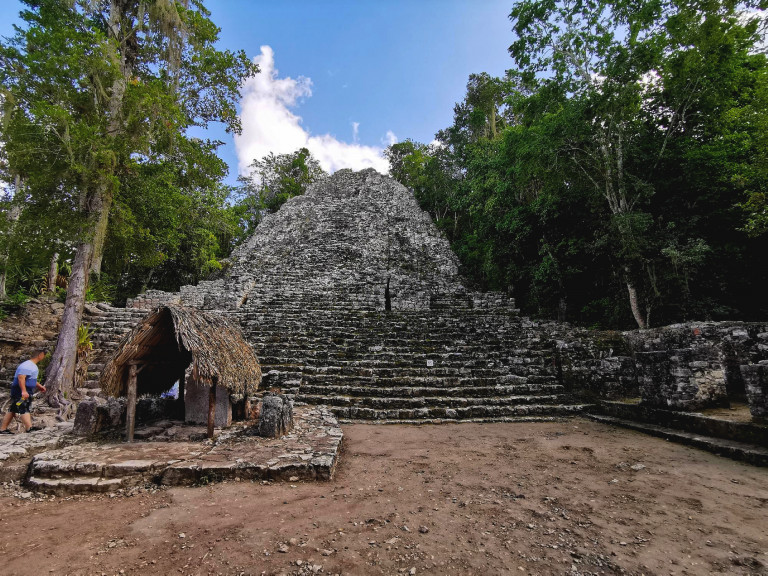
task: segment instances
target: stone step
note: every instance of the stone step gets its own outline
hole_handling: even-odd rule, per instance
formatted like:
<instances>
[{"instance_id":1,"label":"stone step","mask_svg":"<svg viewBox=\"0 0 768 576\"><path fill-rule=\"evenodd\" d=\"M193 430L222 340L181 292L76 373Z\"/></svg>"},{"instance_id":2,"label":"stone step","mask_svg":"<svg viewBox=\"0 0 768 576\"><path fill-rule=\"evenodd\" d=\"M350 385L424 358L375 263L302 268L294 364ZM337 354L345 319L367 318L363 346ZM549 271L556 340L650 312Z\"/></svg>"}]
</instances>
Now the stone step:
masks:
<instances>
[{"instance_id":1,"label":"stone step","mask_svg":"<svg viewBox=\"0 0 768 576\"><path fill-rule=\"evenodd\" d=\"M494 369L477 369L470 367L425 369L410 367L385 367L354 364L348 371L338 374L324 372L322 366L304 365L291 365L287 371L285 365L262 364L262 371L264 375L275 373L271 378L282 379L286 377L290 379L300 378L307 383L320 384L359 383L376 382L378 386L388 379L411 387L417 382L437 386L452 385L451 381L464 381L470 378L484 379L491 386L530 383L556 383L557 376L546 371L513 369L502 367Z\"/></svg>"},{"instance_id":2,"label":"stone step","mask_svg":"<svg viewBox=\"0 0 768 576\"><path fill-rule=\"evenodd\" d=\"M376 369L381 368L393 370L415 368L424 368L453 369L460 373L462 369L478 367L485 369L494 369L507 370L503 373L532 372L542 372L550 374L556 374L556 367L548 362L544 364L540 363L526 363L512 359L506 362L496 359L473 359L467 358L435 360L421 357L411 358L399 356L357 357L351 353L343 357L339 354L329 355L317 353L313 355L307 354L300 356L270 356L262 354L256 349L256 354L263 366L287 365L291 364L298 365L320 366L324 365L347 366ZM432 367L428 364L427 360L432 360Z\"/></svg>"},{"instance_id":3,"label":"stone step","mask_svg":"<svg viewBox=\"0 0 768 576\"><path fill-rule=\"evenodd\" d=\"M408 367L392 369L378 367L352 366L305 366L302 372L305 375L371 376L386 377L460 377L464 376L508 378L509 380L526 381L525 377L510 375L503 370L488 368L474 367L461 369L449 368Z\"/></svg>"},{"instance_id":4,"label":"stone step","mask_svg":"<svg viewBox=\"0 0 768 576\"><path fill-rule=\"evenodd\" d=\"M369 396L386 397L398 397L405 398L412 397L433 396L437 394L442 397L464 397L491 398L499 396L514 396L557 395L566 393L564 387L559 384L524 384L504 386L470 387L380 387L373 389L367 386L317 386L302 382L300 394L312 396L352 396L365 397Z\"/></svg>"},{"instance_id":5,"label":"stone step","mask_svg":"<svg viewBox=\"0 0 768 576\"><path fill-rule=\"evenodd\" d=\"M526 423L549 422L560 422L572 417L569 415L564 416L514 416L492 417L464 418L460 420L451 418L411 419L383 418L370 421L366 420L365 423L377 424L408 425L431 425L448 424L481 423ZM338 418L338 423L345 424L360 423L361 419L343 418Z\"/></svg>"},{"instance_id":6,"label":"stone step","mask_svg":"<svg viewBox=\"0 0 768 576\"><path fill-rule=\"evenodd\" d=\"M535 362L551 358L554 354L551 349L520 348L516 346L496 345L492 344L468 346L454 343L436 346L418 343L405 345L390 346L376 341L372 342L349 341L344 343L314 341L302 343L298 340L286 339L285 341L269 342L252 341L251 344L255 351L264 356L294 355L298 356L323 354L332 356L336 355L347 356L351 353L361 357L420 357L434 359L455 357L501 359L520 358L528 362Z\"/></svg>"},{"instance_id":7,"label":"stone step","mask_svg":"<svg viewBox=\"0 0 768 576\"><path fill-rule=\"evenodd\" d=\"M577 415L585 411L586 405L543 405L535 404L520 406L499 406L477 405L469 407L449 408L442 408L428 407L408 409L378 409L362 407L330 407L331 411L339 418L357 420L456 420L536 416L560 417Z\"/></svg>"},{"instance_id":8,"label":"stone step","mask_svg":"<svg viewBox=\"0 0 768 576\"><path fill-rule=\"evenodd\" d=\"M465 339L469 339L480 334L490 337L494 337L502 341L543 341L540 333L521 330L519 326L510 325L478 326L463 321L452 324L430 325L429 319L420 319L412 322L386 325L369 322L361 318L342 320L336 317L330 322L323 322L309 315L292 318L280 314L272 318L257 320L241 320L241 325L255 337L262 336L266 338L291 333L296 333L304 337L313 335L319 337L352 337L361 327L375 337L394 340L406 339L410 341L422 340L437 341L445 337ZM248 329L253 325L253 330Z\"/></svg>"},{"instance_id":9,"label":"stone step","mask_svg":"<svg viewBox=\"0 0 768 576\"><path fill-rule=\"evenodd\" d=\"M674 429L654 424L634 421L608 416L587 413L587 417L598 422L626 428L668 440L704 450L729 458L746 462L758 466L768 466L768 449L760 446L697 434Z\"/></svg>"},{"instance_id":10,"label":"stone step","mask_svg":"<svg viewBox=\"0 0 768 576\"><path fill-rule=\"evenodd\" d=\"M450 397L432 396L391 397L365 396L353 396L309 395L303 392L297 397L298 401L305 402L309 404L322 404L332 406L349 406L385 409L400 408L404 409L419 408L451 408L455 409L478 406L519 406L535 404L557 405L567 401L565 395L506 396L488 397L462 397L454 396Z\"/></svg>"},{"instance_id":11,"label":"stone step","mask_svg":"<svg viewBox=\"0 0 768 576\"><path fill-rule=\"evenodd\" d=\"M41 478L34 476L30 476L26 481L26 485L33 490L48 493L54 493L58 495L72 495L92 493L103 493L112 492L125 487L124 479L120 478L81 477L65 478Z\"/></svg>"},{"instance_id":12,"label":"stone step","mask_svg":"<svg viewBox=\"0 0 768 576\"><path fill-rule=\"evenodd\" d=\"M306 375L302 378L304 383L317 386L327 384L339 386L344 385L368 386L372 389L398 387L494 387L508 383L520 383L520 378L502 376L496 377L475 377L463 375L445 376L406 377L350 376L328 375L317 374L315 375Z\"/></svg>"}]
</instances>

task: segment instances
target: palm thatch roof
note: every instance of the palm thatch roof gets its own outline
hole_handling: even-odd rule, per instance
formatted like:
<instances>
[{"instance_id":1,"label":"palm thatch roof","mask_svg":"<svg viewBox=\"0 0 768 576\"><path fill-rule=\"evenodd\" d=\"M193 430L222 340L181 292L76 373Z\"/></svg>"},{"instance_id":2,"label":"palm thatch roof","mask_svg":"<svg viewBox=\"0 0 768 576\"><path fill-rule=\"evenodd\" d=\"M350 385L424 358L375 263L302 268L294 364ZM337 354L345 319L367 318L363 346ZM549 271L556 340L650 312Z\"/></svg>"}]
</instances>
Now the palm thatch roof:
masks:
<instances>
[{"instance_id":1,"label":"palm thatch roof","mask_svg":"<svg viewBox=\"0 0 768 576\"><path fill-rule=\"evenodd\" d=\"M255 392L261 381L261 370L254 352L245 340L239 327L231 323L221 316L186 307L167 305L154 310L137 325L122 341L105 366L100 379L101 388L108 396L126 396L130 364L136 364L139 369L137 380L137 394L158 394L169 390L191 364L192 379L199 384L215 384L227 388L232 395L241 396Z\"/></svg>"}]
</instances>

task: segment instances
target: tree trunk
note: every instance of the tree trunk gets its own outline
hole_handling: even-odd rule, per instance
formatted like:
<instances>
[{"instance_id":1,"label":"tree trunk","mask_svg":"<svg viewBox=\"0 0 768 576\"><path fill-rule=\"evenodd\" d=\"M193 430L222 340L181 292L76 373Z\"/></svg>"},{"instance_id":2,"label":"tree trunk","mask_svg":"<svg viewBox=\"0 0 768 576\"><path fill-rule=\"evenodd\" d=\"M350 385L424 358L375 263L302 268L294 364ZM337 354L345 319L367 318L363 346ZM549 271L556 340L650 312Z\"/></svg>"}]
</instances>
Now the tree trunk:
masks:
<instances>
[{"instance_id":1,"label":"tree trunk","mask_svg":"<svg viewBox=\"0 0 768 576\"><path fill-rule=\"evenodd\" d=\"M68 409L71 403L65 398L73 386L76 363L78 329L81 323L88 280L88 274L93 251L93 244L89 240L78 244L67 289L67 294L58 341L50 363L47 369L46 382L47 392L46 397L49 404L59 409L58 418L66 419Z\"/></svg>"},{"instance_id":2,"label":"tree trunk","mask_svg":"<svg viewBox=\"0 0 768 576\"><path fill-rule=\"evenodd\" d=\"M125 20L129 11L135 11L137 7L122 0L111 0L108 30L112 40L117 43L120 62L120 73L113 81L110 92L110 98L107 111L109 120L107 126L107 138L114 138L123 133L122 112L124 98L128 81L133 76L133 70L128 58L128 50L126 32L130 33L130 26L126 26ZM96 195L100 202L100 208L94 230L93 239L93 253L89 270L93 276L98 277L101 272L103 253L112 201L111 180L111 174L104 174L98 186Z\"/></svg>"},{"instance_id":3,"label":"tree trunk","mask_svg":"<svg viewBox=\"0 0 768 576\"><path fill-rule=\"evenodd\" d=\"M567 322L567 301L565 296L561 296L559 300L557 314L557 321L563 323Z\"/></svg>"},{"instance_id":4,"label":"tree trunk","mask_svg":"<svg viewBox=\"0 0 768 576\"><path fill-rule=\"evenodd\" d=\"M636 287L630 279L628 270L624 270L627 274L626 281L629 296L630 306L634 317L640 329L644 329L647 328L647 322L640 308Z\"/></svg>"},{"instance_id":5,"label":"tree trunk","mask_svg":"<svg viewBox=\"0 0 768 576\"><path fill-rule=\"evenodd\" d=\"M51 294L55 293L56 285L56 280L58 276L58 261L59 253L55 251L50 261L46 291Z\"/></svg>"},{"instance_id":6,"label":"tree trunk","mask_svg":"<svg viewBox=\"0 0 768 576\"><path fill-rule=\"evenodd\" d=\"M8 212L7 217L10 224L2 256L2 269L0 272L0 300L5 300L7 297L7 273L10 247L15 231L16 225L20 218L22 212L21 197L21 178L16 174L13 203Z\"/></svg>"},{"instance_id":7,"label":"tree trunk","mask_svg":"<svg viewBox=\"0 0 768 576\"><path fill-rule=\"evenodd\" d=\"M76 363L77 332L81 322L89 277L92 272L96 276L100 275L103 250L112 200L112 178L115 166L100 166L102 172L85 202L84 211L93 224L87 236L78 246L73 264L72 274L68 285L66 301L57 345L49 367L47 400L50 405L59 408L58 418L64 419L71 403L65 397L72 388ZM109 35L117 44L121 71L112 84L107 114L109 119L105 138L113 139L123 133L122 110L127 81L133 72L126 58L127 48L122 28L127 10L135 7L119 0L112 0L110 4Z\"/></svg>"},{"instance_id":8,"label":"tree trunk","mask_svg":"<svg viewBox=\"0 0 768 576\"><path fill-rule=\"evenodd\" d=\"M97 279L100 276L102 263L104 246L112 201L112 195L105 190L100 191L102 208L97 220L93 240L93 255L90 267L90 274Z\"/></svg>"}]
</instances>

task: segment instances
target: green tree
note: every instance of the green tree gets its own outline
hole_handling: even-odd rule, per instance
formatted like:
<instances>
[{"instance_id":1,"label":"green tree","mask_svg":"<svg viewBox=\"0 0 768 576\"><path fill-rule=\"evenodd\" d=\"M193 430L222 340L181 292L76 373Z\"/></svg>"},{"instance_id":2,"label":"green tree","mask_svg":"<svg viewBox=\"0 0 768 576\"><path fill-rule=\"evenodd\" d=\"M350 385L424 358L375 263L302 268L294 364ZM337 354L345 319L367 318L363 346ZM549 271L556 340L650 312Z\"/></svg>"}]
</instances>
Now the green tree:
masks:
<instances>
[{"instance_id":1,"label":"green tree","mask_svg":"<svg viewBox=\"0 0 768 576\"><path fill-rule=\"evenodd\" d=\"M77 210L84 222L78 237L58 344L49 367L48 401L65 408L64 392L73 385L77 329L80 324L89 274L100 274L110 213L121 183L121 175L138 157L151 161L171 152L190 126L205 126L209 121L223 121L229 130L239 130L235 105L241 80L257 71L242 52L218 51L214 46L219 32L201 1L175 2L168 0L24 0L28 8L20 14L24 23L10 40L0 47L0 77L2 81L5 125L4 135L11 172L20 173L26 157L56 164L59 184L55 191L76 198Z\"/></svg>"},{"instance_id":2,"label":"green tree","mask_svg":"<svg viewBox=\"0 0 768 576\"><path fill-rule=\"evenodd\" d=\"M104 272L116 285L116 300L120 302L148 287L174 291L184 284L193 284L220 268L219 259L230 251L239 232L228 201L230 189L219 182L227 170L225 163L215 154L216 144L196 139L177 138L175 152L155 159L143 159L134 163L120 178L120 187L115 199L105 251Z\"/></svg>"},{"instance_id":3,"label":"green tree","mask_svg":"<svg viewBox=\"0 0 768 576\"><path fill-rule=\"evenodd\" d=\"M613 259L626 286L630 307L639 328L648 325L651 309L661 294L656 265L662 252L654 238L653 219L648 210L659 179L658 169L668 157L672 140L685 139L694 110L704 112L709 86L717 94L718 104L733 111L734 101L716 86L734 70L752 58L748 50L758 41L757 22L742 18L745 5L737 2L647 3L604 1L586 3L569 1L531 0L516 4L510 16L517 38L509 50L518 68L516 73L535 95L522 103L525 123L547 121L546 116L564 110L571 121L562 125L560 136L561 157L580 173L606 201L618 249ZM718 51L732 53L734 58L717 58ZM701 247L700 241L689 237L687 241ZM695 144L699 154L703 149L701 140Z\"/></svg>"}]
</instances>

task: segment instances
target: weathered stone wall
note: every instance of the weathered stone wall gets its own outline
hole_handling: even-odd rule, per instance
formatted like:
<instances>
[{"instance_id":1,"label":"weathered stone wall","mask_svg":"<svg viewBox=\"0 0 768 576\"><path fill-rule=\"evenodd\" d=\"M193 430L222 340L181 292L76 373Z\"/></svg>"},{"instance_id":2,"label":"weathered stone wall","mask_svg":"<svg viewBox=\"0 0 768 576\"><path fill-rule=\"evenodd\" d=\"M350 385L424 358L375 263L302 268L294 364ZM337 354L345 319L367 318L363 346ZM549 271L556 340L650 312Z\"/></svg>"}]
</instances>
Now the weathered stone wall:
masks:
<instances>
[{"instance_id":1,"label":"weathered stone wall","mask_svg":"<svg viewBox=\"0 0 768 576\"><path fill-rule=\"evenodd\" d=\"M560 367L560 377L566 388L584 400L591 401L602 399L616 399L638 396L639 392L635 360L628 342L622 332L608 331L591 331L557 323L551 323L541 328L550 333L557 346L557 354Z\"/></svg>"},{"instance_id":2,"label":"weathered stone wall","mask_svg":"<svg viewBox=\"0 0 768 576\"><path fill-rule=\"evenodd\" d=\"M694 322L647 330L627 332L625 336L634 352L641 396L645 405L680 410L693 410L717 406L728 406L729 398L744 397L745 386L740 366L754 364L768 358L768 325L760 323L724 322Z\"/></svg>"},{"instance_id":3,"label":"weathered stone wall","mask_svg":"<svg viewBox=\"0 0 768 576\"><path fill-rule=\"evenodd\" d=\"M135 298L126 300L126 308L134 308L150 310L164 305L175 304L177 305L181 303L181 297L179 293L170 293L158 290L147 290Z\"/></svg>"},{"instance_id":4,"label":"weathered stone wall","mask_svg":"<svg viewBox=\"0 0 768 576\"><path fill-rule=\"evenodd\" d=\"M752 416L759 418L768 418L768 360L762 360L759 364L741 365L741 371L745 384L746 394L749 404Z\"/></svg>"},{"instance_id":5,"label":"weathered stone wall","mask_svg":"<svg viewBox=\"0 0 768 576\"><path fill-rule=\"evenodd\" d=\"M74 422L73 434L80 436L92 436L103 433L123 431L125 427L127 410L127 403L125 398L115 398L111 397L107 399L97 397L86 399L79 403ZM175 417L178 404L174 398L148 397L138 398L136 409L136 423L143 423Z\"/></svg>"}]
</instances>

